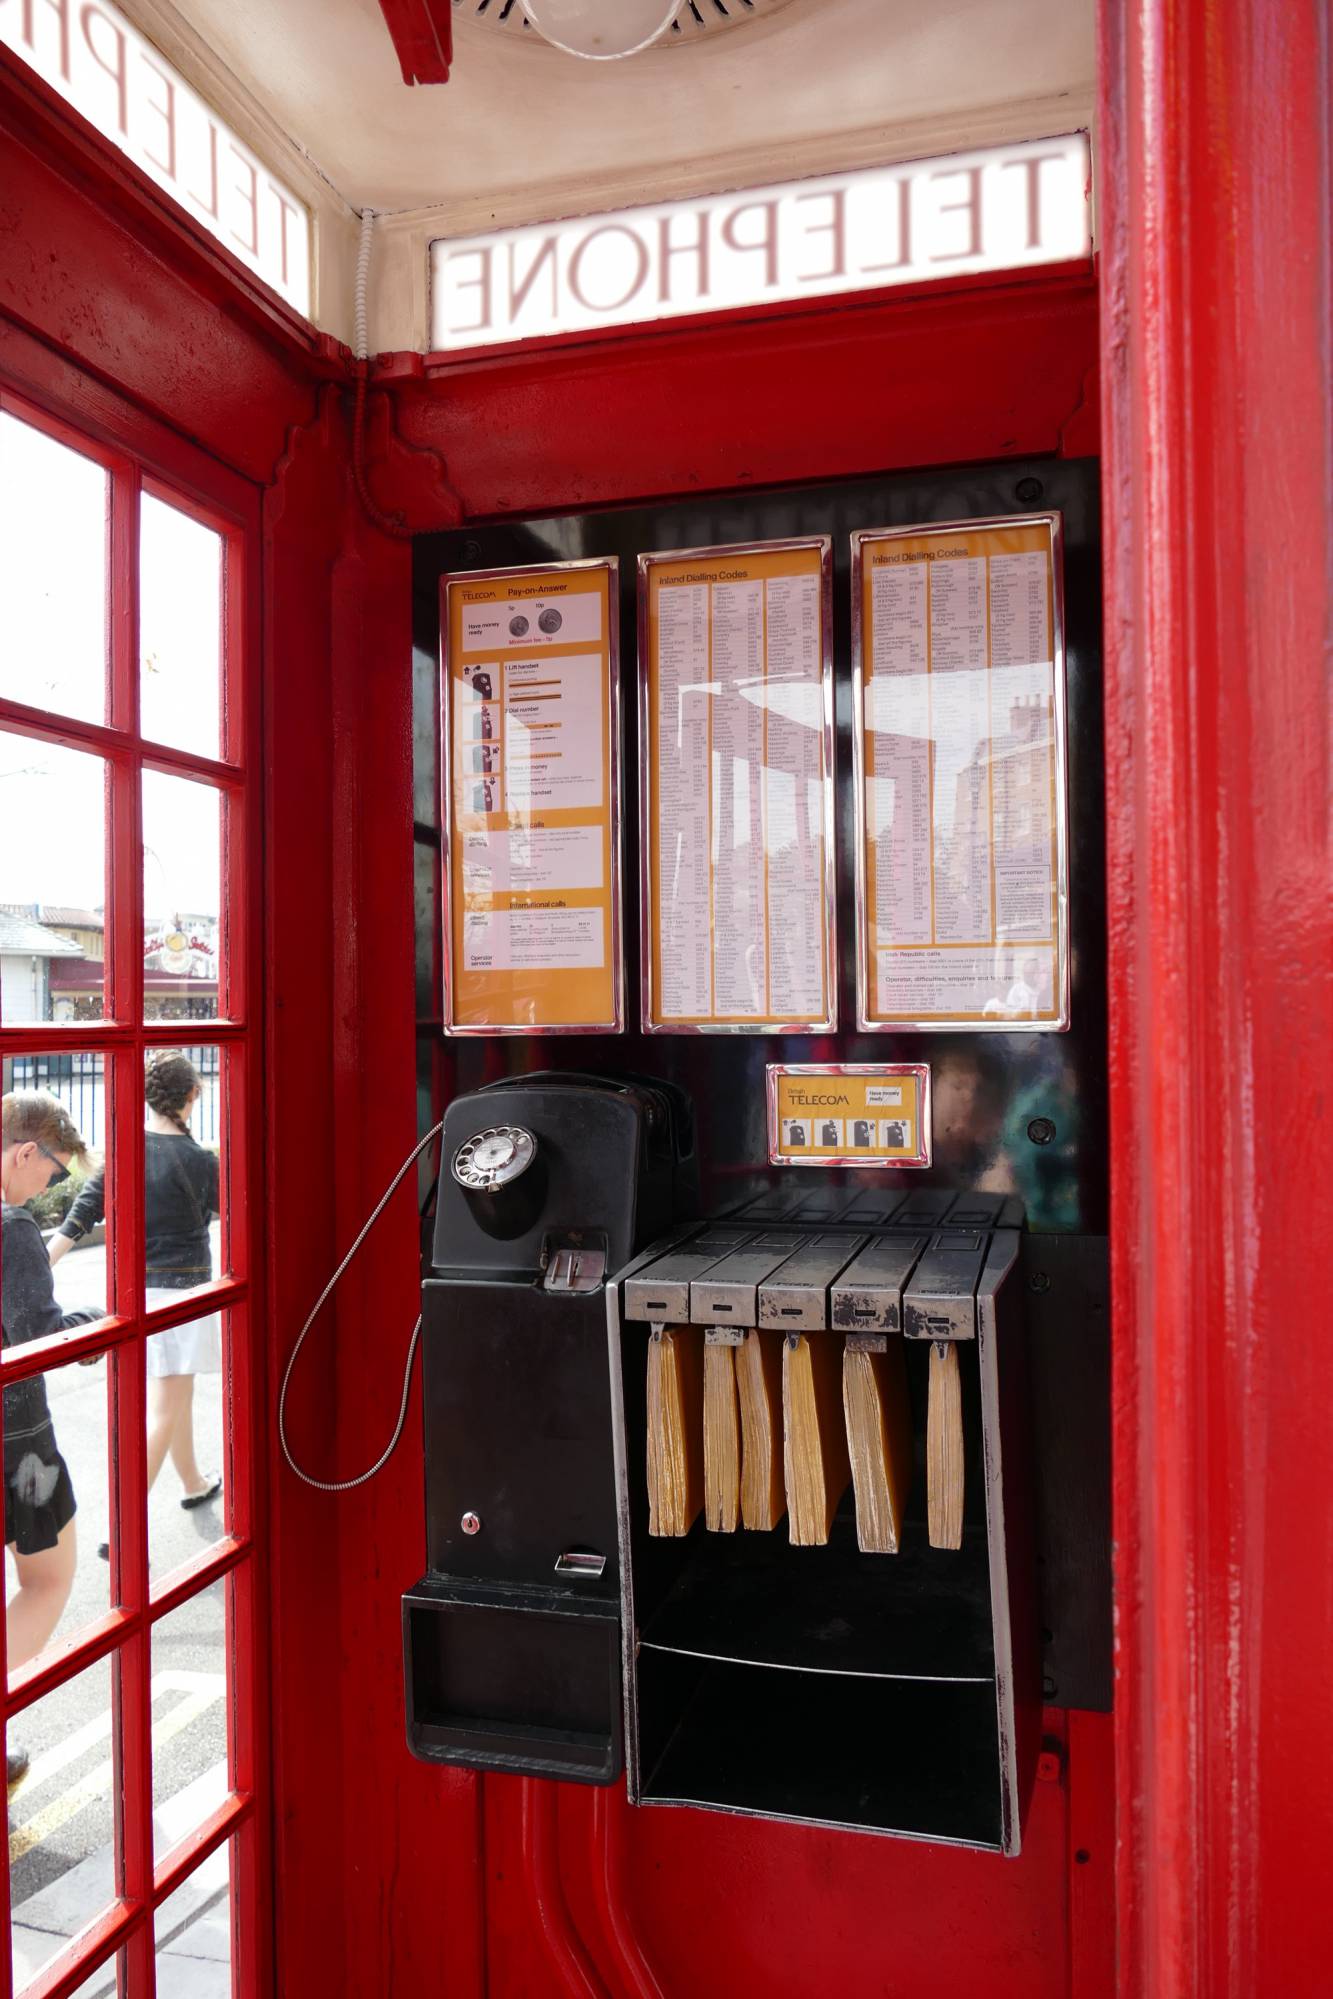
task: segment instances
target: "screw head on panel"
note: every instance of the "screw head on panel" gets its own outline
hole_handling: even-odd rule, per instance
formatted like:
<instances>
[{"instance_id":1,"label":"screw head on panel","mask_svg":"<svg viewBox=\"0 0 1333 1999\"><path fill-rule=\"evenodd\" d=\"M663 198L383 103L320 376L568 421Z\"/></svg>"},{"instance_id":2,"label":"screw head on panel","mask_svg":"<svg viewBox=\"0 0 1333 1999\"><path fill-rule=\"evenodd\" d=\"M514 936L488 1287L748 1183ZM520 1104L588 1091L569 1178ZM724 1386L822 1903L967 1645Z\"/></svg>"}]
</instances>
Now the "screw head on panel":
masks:
<instances>
[{"instance_id":1,"label":"screw head on panel","mask_svg":"<svg viewBox=\"0 0 1333 1999\"><path fill-rule=\"evenodd\" d=\"M479 1515L473 1511L467 1511L462 1515L460 1524L464 1535L474 1536L480 1532L482 1523Z\"/></svg>"}]
</instances>

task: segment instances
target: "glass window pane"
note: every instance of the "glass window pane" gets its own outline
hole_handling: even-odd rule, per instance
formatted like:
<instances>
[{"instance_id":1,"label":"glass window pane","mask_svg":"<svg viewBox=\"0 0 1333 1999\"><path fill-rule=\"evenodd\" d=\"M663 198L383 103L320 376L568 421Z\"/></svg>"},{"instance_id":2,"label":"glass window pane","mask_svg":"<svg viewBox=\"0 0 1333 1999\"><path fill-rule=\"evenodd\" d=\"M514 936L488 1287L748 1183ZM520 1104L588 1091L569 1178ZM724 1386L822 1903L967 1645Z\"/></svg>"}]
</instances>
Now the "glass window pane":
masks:
<instances>
[{"instance_id":1,"label":"glass window pane","mask_svg":"<svg viewBox=\"0 0 1333 1999\"><path fill-rule=\"evenodd\" d=\"M222 537L177 509L145 493L140 504L140 678L141 730L145 737L202 755L218 757L220 709Z\"/></svg>"},{"instance_id":2,"label":"glass window pane","mask_svg":"<svg viewBox=\"0 0 1333 1999\"><path fill-rule=\"evenodd\" d=\"M227 1061L217 1044L185 1044L146 1052L144 1079L146 1275L150 1306L179 1303L181 1293L196 1289L232 1268L226 1253L227 1161L223 1155Z\"/></svg>"},{"instance_id":3,"label":"glass window pane","mask_svg":"<svg viewBox=\"0 0 1333 1999\"><path fill-rule=\"evenodd\" d=\"M223 1537L229 1499L223 1477L227 1466L225 1371L230 1314L218 1313L148 1336L147 1355L149 1514L150 1569L154 1587Z\"/></svg>"},{"instance_id":4,"label":"glass window pane","mask_svg":"<svg viewBox=\"0 0 1333 1999\"><path fill-rule=\"evenodd\" d=\"M21 1992L65 1945L116 1898L114 1799L116 1795L110 1660L102 1660L14 1717L8 1728L8 1749L28 1756L28 1771L9 1793L9 1850L11 1877L11 1948L15 1990ZM109 1966L102 1980L109 1985L113 1975Z\"/></svg>"},{"instance_id":5,"label":"glass window pane","mask_svg":"<svg viewBox=\"0 0 1333 1999\"><path fill-rule=\"evenodd\" d=\"M98 723L106 719L108 477L103 467L8 414L0 414L0 696Z\"/></svg>"},{"instance_id":6,"label":"glass window pane","mask_svg":"<svg viewBox=\"0 0 1333 1999\"><path fill-rule=\"evenodd\" d=\"M156 1863L209 1816L228 1796L227 1685L225 1666L225 1579L219 1580L152 1625L152 1729L154 1858Z\"/></svg>"},{"instance_id":7,"label":"glass window pane","mask_svg":"<svg viewBox=\"0 0 1333 1999\"><path fill-rule=\"evenodd\" d=\"M109 1562L99 1552L108 1543L109 1496L107 1368L101 1360L88 1366L73 1363L6 1385L3 1391L6 1561L8 1589L7 1632L10 1677L48 1647L58 1646L106 1612L111 1600ZM6 1331L13 1287L5 1280Z\"/></svg>"},{"instance_id":8,"label":"glass window pane","mask_svg":"<svg viewBox=\"0 0 1333 1999\"><path fill-rule=\"evenodd\" d=\"M231 1999L231 1969L230 1842L226 1842L194 1871L155 1913L156 1985L158 1999Z\"/></svg>"},{"instance_id":9,"label":"glass window pane","mask_svg":"<svg viewBox=\"0 0 1333 1999\"><path fill-rule=\"evenodd\" d=\"M90 1975L87 1980L76 1988L70 1999L117 1999L117 1967L125 1963L125 1954L122 1952L106 1960L98 1970ZM121 1985L121 1991L127 1991L128 1987Z\"/></svg>"},{"instance_id":10,"label":"glass window pane","mask_svg":"<svg viewBox=\"0 0 1333 1999\"><path fill-rule=\"evenodd\" d=\"M10 1026L33 1021L99 1020L103 1014L105 914L105 766L102 759L14 733L0 732L0 995L0 1023Z\"/></svg>"},{"instance_id":11,"label":"glass window pane","mask_svg":"<svg viewBox=\"0 0 1333 1999\"><path fill-rule=\"evenodd\" d=\"M221 799L216 788L146 770L142 780L145 1016L149 1019L199 1019L216 1017L219 1011Z\"/></svg>"},{"instance_id":12,"label":"glass window pane","mask_svg":"<svg viewBox=\"0 0 1333 1999\"><path fill-rule=\"evenodd\" d=\"M44 1230L62 1225L88 1176L99 1171L108 1136L107 1105L104 1058L100 1053L78 1048L66 1050L45 1050L0 1060L0 1086L5 1093L38 1091L55 1099L74 1126L89 1156L70 1158L69 1178L45 1189L28 1202Z\"/></svg>"}]
</instances>

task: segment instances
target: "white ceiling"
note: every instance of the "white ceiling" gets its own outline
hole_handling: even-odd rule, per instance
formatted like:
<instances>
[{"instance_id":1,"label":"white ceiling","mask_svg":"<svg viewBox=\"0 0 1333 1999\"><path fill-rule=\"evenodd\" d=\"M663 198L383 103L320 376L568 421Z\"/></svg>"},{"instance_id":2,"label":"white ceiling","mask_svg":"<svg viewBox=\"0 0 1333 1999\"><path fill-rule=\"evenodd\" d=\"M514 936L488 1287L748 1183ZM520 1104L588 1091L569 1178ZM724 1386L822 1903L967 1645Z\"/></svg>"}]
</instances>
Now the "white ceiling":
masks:
<instances>
[{"instance_id":1,"label":"white ceiling","mask_svg":"<svg viewBox=\"0 0 1333 1999\"><path fill-rule=\"evenodd\" d=\"M444 210L457 227L531 220L633 200L649 201L997 139L1036 136L1089 122L1094 84L1094 0L791 0L768 17L615 63L589 63L563 55L535 39L456 18L454 72L448 86L405 87L377 0L173 0L127 0L151 35L153 18L174 11L352 206L394 211Z\"/></svg>"}]
</instances>

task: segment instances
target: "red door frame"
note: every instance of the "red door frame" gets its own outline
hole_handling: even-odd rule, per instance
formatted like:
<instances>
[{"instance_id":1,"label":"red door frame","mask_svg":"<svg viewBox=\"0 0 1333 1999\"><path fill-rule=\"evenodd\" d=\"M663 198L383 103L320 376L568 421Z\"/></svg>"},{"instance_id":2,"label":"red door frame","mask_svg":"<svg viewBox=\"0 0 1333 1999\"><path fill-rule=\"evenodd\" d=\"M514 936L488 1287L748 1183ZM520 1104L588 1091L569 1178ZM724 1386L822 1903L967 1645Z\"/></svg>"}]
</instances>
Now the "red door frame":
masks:
<instances>
[{"instance_id":1,"label":"red door frame","mask_svg":"<svg viewBox=\"0 0 1333 1999\"><path fill-rule=\"evenodd\" d=\"M0 1710L9 1718L106 1657L119 1660L113 1687L125 1893L90 1934L57 1955L29 1990L58 1999L83 1984L90 1955L103 1962L123 1952L133 1991L154 1989L153 1913L210 1853L230 1841L232 1956L254 1978L262 1978L271 1934L268 1674L265 1645L266 1550L254 1527L265 1516L266 1467L261 1449L265 1253L262 1208L247 1197L261 1179L262 1023L258 958L251 941L254 886L261 874L258 555L259 509L256 489L110 392L71 424L70 370L38 341L11 331L0 371L0 408L103 464L109 477L108 723L82 721L0 700L2 726L105 759L109 782L106 867L109 911L105 1021L0 1027L5 1055L69 1048L101 1053L112 1111L109 1164L118 1195L110 1231L114 1313L96 1326L7 1351L0 1372L7 1383L86 1356L108 1355L108 1459L115 1487L111 1610L65 1642L56 1642L0 1690ZM218 1021L197 1023L197 1035L222 1051L228 1272L175 1307L153 1309L149 1330L185 1323L209 1305L229 1311L228 1533L161 1583L149 1584L144 1456L142 1067L146 1049L180 1043L181 1022L144 1022L139 769L212 780L220 795L223 921ZM222 637L227 664L222 753L213 759L145 743L139 737L137 522L140 492L164 498L217 531L223 539ZM159 1864L154 1863L150 1640L163 1618L218 1579L229 1592L228 1749L234 1777L228 1798ZM8 1950L0 1956L0 1995L12 1989ZM0 1915L9 1913L8 1872L0 1886Z\"/></svg>"},{"instance_id":2,"label":"red door frame","mask_svg":"<svg viewBox=\"0 0 1333 1999\"><path fill-rule=\"evenodd\" d=\"M1145 7L1103 5L1101 143L1106 461L1116 1535L1119 1636L1118 1736L1120 1990L1125 1994L1296 1995L1327 1989L1333 1934L1325 1861L1333 1841L1333 1544L1327 1522L1328 1410L1333 1401L1333 1347L1316 1300L1333 1241L1326 1076L1333 1037L1330 859L1330 284L1330 12L1323 0L1157 0Z\"/></svg>"}]
</instances>

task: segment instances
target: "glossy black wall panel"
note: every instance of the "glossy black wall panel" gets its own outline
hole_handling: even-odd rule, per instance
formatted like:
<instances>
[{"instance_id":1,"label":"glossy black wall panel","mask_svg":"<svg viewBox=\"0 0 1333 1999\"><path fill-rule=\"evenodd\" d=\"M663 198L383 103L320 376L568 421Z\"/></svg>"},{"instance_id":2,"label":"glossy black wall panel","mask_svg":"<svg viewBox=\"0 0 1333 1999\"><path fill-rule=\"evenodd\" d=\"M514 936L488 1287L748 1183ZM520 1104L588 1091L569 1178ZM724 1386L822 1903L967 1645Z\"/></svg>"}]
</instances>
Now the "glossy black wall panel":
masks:
<instances>
[{"instance_id":1,"label":"glossy black wall panel","mask_svg":"<svg viewBox=\"0 0 1333 1999\"><path fill-rule=\"evenodd\" d=\"M927 1176L934 1184L1014 1191L1023 1198L1031 1228L1101 1233L1107 1223L1105 941L1098 497L1096 463L1041 461L701 499L682 504L482 526L418 541L416 549L418 900L418 992L427 1093L451 1095L497 1075L539 1066L629 1070L669 1077L692 1092L699 1120L705 1201L720 1204L767 1180L764 1066L774 1060L926 1060L934 1078L934 1163ZM854 846L849 536L852 530L1052 508L1064 515L1072 936L1072 1028L1067 1034L857 1034L846 1027L833 1037L639 1034L636 560L639 552L827 532L833 536L841 1020L855 1015ZM625 755L625 941L629 957L629 1032L620 1037L512 1038L499 1043L440 1042L438 903L438 585L445 571L610 554L620 556ZM1028 1130L1039 1119L1054 1130L1046 1144L1034 1144ZM908 1182L916 1176L897 1169L876 1184ZM848 1171L824 1182L853 1184L867 1176Z\"/></svg>"},{"instance_id":2,"label":"glossy black wall panel","mask_svg":"<svg viewBox=\"0 0 1333 1999\"><path fill-rule=\"evenodd\" d=\"M1104 1237L1108 1224L1107 1050L1099 495L1097 462L1040 460L961 468L486 525L417 540L414 575L419 1077L422 1129L455 1094L510 1073L546 1068L639 1073L679 1082L695 1101L704 1206L715 1209L772 1184L792 1189L927 1184L1018 1193L1035 1237L1025 1272L1032 1289L1034 1469L1047 1697L1065 1706L1109 1706L1109 1384ZM850 532L1051 509L1063 513L1073 1025L1068 1033L857 1034L848 1026L832 1037L639 1034L638 792L636 562L640 552L827 533L833 537L840 1019L855 1020ZM629 1031L621 1036L447 1040L440 1031L439 580L446 571L608 555L620 557L625 811L624 876ZM880 1173L767 1168L764 1065L773 1061L929 1061L934 1082L933 1167ZM1067 1237L1067 1254L1041 1256L1041 1235Z\"/></svg>"}]
</instances>

